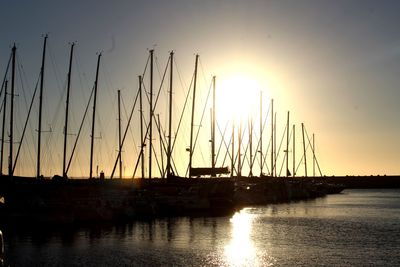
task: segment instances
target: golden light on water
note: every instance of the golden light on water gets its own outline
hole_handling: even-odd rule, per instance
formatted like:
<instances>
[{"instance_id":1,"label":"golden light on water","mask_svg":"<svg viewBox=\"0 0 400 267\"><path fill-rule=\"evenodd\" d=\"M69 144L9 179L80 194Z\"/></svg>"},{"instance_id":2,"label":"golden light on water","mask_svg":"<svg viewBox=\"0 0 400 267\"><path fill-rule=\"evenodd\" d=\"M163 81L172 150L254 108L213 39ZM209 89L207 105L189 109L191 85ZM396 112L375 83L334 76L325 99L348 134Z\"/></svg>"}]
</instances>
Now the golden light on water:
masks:
<instances>
[{"instance_id":1,"label":"golden light on water","mask_svg":"<svg viewBox=\"0 0 400 267\"><path fill-rule=\"evenodd\" d=\"M231 226L231 240L229 244L225 247L225 255L230 266L254 266L256 262L256 253L254 245L251 239L252 223L253 219L254 218L243 210L239 212L236 212L230 220Z\"/></svg>"}]
</instances>

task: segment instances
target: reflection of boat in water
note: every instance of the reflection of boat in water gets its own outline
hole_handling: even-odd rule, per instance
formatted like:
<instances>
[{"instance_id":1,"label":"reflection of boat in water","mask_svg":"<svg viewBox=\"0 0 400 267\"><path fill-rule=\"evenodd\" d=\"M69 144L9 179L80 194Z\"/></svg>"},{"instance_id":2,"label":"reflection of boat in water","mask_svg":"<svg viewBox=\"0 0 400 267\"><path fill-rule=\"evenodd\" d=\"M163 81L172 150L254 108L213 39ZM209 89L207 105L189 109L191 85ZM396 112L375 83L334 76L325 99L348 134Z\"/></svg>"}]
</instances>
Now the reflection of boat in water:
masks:
<instances>
[{"instance_id":1,"label":"reflection of boat in water","mask_svg":"<svg viewBox=\"0 0 400 267\"><path fill-rule=\"evenodd\" d=\"M4 266L4 256L5 252L4 247L4 241L2 232L0 229L0 266Z\"/></svg>"}]
</instances>

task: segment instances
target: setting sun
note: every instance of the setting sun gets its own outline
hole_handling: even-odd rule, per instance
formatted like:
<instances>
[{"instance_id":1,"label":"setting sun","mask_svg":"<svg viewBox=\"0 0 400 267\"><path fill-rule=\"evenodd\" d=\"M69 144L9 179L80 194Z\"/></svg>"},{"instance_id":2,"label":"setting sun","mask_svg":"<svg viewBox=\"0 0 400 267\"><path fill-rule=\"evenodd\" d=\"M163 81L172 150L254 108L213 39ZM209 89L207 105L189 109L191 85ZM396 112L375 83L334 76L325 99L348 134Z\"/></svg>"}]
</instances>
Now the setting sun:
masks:
<instances>
[{"instance_id":1,"label":"setting sun","mask_svg":"<svg viewBox=\"0 0 400 267\"><path fill-rule=\"evenodd\" d=\"M260 107L256 104L259 102L261 86L257 80L248 76L240 75L234 75L222 78L217 83L217 119L225 123L229 121L245 121L249 118L256 115Z\"/></svg>"}]
</instances>

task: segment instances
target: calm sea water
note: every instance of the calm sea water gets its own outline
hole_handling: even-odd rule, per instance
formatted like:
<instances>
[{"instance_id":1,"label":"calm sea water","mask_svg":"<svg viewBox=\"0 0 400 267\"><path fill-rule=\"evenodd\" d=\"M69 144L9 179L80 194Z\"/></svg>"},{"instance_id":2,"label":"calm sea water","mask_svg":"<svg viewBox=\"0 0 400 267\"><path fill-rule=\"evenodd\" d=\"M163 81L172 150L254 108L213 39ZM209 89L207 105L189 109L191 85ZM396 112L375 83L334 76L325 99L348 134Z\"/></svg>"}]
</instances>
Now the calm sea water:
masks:
<instances>
[{"instance_id":1,"label":"calm sea water","mask_svg":"<svg viewBox=\"0 0 400 267\"><path fill-rule=\"evenodd\" d=\"M11 266L322 266L400 266L400 190L345 190L342 194L329 196L312 201L245 208L229 217L173 218L136 222L120 225L99 225L69 229L23 230L10 227L4 229L6 241L6 250L8 262Z\"/></svg>"}]
</instances>

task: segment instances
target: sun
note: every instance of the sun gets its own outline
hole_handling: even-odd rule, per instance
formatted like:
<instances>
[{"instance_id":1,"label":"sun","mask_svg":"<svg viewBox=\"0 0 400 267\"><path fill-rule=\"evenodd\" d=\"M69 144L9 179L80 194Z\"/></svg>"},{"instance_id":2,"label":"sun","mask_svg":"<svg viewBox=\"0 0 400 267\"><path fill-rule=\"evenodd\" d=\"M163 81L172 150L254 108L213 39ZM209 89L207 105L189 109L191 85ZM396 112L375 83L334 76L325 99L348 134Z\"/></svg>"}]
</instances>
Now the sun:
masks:
<instances>
[{"instance_id":1,"label":"sun","mask_svg":"<svg viewBox=\"0 0 400 267\"><path fill-rule=\"evenodd\" d=\"M232 122L244 122L253 117L259 112L260 94L261 87L257 80L248 76L242 75L230 75L232 76L222 77L217 81L216 90L217 105L216 110L217 114L216 116L218 121L223 123Z\"/></svg>"}]
</instances>

